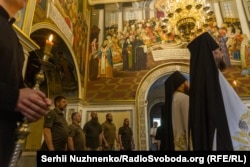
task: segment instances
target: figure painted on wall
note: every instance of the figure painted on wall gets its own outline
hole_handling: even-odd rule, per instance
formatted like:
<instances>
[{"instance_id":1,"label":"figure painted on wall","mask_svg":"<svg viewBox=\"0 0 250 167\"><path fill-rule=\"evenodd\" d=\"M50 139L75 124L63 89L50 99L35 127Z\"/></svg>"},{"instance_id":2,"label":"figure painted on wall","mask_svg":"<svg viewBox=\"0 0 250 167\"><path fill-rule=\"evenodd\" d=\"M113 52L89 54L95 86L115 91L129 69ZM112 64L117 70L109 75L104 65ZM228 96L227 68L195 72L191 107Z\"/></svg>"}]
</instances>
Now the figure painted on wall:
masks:
<instances>
[{"instance_id":1,"label":"figure painted on wall","mask_svg":"<svg viewBox=\"0 0 250 167\"><path fill-rule=\"evenodd\" d=\"M88 27L85 20L78 20L76 25L74 27L74 33L73 46L73 50L74 50L76 55L76 59L78 63L80 70L81 74L83 74L84 76L86 57L86 47L87 39Z\"/></svg>"},{"instance_id":2,"label":"figure painted on wall","mask_svg":"<svg viewBox=\"0 0 250 167\"><path fill-rule=\"evenodd\" d=\"M113 67L115 67L115 65L120 63L122 62L121 49L118 44L118 41L117 36L111 28L111 32L110 30L109 33L106 37L106 39L108 42L108 44L107 44L110 49L111 49L112 55Z\"/></svg>"},{"instance_id":3,"label":"figure painted on wall","mask_svg":"<svg viewBox=\"0 0 250 167\"><path fill-rule=\"evenodd\" d=\"M99 62L98 55L96 54L91 54L90 57L91 57L89 63L89 80L92 81L97 79L98 75L98 66Z\"/></svg>"},{"instance_id":4,"label":"figure painted on wall","mask_svg":"<svg viewBox=\"0 0 250 167\"><path fill-rule=\"evenodd\" d=\"M91 30L90 33L90 42L92 42L95 37L97 42L98 40L99 42L98 38L99 40L98 36L99 38L100 28L98 26L94 25L93 25L90 30Z\"/></svg>"},{"instance_id":5,"label":"figure painted on wall","mask_svg":"<svg viewBox=\"0 0 250 167\"><path fill-rule=\"evenodd\" d=\"M98 65L99 61L97 53L98 43L96 38L94 38L91 43L90 46L90 54L89 58L90 56L89 67L89 80L96 80L98 75Z\"/></svg>"},{"instance_id":6,"label":"figure painted on wall","mask_svg":"<svg viewBox=\"0 0 250 167\"><path fill-rule=\"evenodd\" d=\"M248 39L246 34L243 34L243 36L242 47L243 47L245 52L243 53L245 53L244 56L245 64L247 68L250 68L250 43L249 39Z\"/></svg>"},{"instance_id":7,"label":"figure painted on wall","mask_svg":"<svg viewBox=\"0 0 250 167\"><path fill-rule=\"evenodd\" d=\"M58 53L57 51L58 57L57 64L57 68L60 74L62 82L63 88L69 90L75 90L77 87L76 76L75 78L74 71L74 67L72 63L67 58L65 54L61 51L59 51Z\"/></svg>"},{"instance_id":8,"label":"figure painted on wall","mask_svg":"<svg viewBox=\"0 0 250 167\"><path fill-rule=\"evenodd\" d=\"M88 35L88 27L86 21L84 20L85 21L81 21L81 31L80 42L79 47L80 45L80 71L82 75L83 73L83 76L85 71L86 55L87 41L88 37L87 39Z\"/></svg>"},{"instance_id":9,"label":"figure painted on wall","mask_svg":"<svg viewBox=\"0 0 250 167\"><path fill-rule=\"evenodd\" d=\"M77 10L79 9L78 5L78 1L76 0L73 2L72 1L70 5L68 2L68 7L70 19L71 17L72 19L73 24L75 21L75 20L80 19L80 18L82 15L81 11Z\"/></svg>"},{"instance_id":10,"label":"figure painted on wall","mask_svg":"<svg viewBox=\"0 0 250 167\"><path fill-rule=\"evenodd\" d=\"M128 70L131 71L133 70L133 47L134 43L133 45L134 40L132 39L135 37L131 36L129 37L127 37L125 42L124 43L122 52L123 58L123 70L126 71Z\"/></svg>"},{"instance_id":11,"label":"figure painted on wall","mask_svg":"<svg viewBox=\"0 0 250 167\"><path fill-rule=\"evenodd\" d=\"M72 18L70 18L69 14L68 14L66 9L65 11L64 4L59 0L53 0L53 2L56 7L62 15L64 18L66 23L71 30L72 30Z\"/></svg>"},{"instance_id":12,"label":"figure painted on wall","mask_svg":"<svg viewBox=\"0 0 250 167\"><path fill-rule=\"evenodd\" d=\"M245 46L245 56L246 66L249 67L250 67L250 46L248 45L249 46Z\"/></svg>"},{"instance_id":13,"label":"figure painted on wall","mask_svg":"<svg viewBox=\"0 0 250 167\"><path fill-rule=\"evenodd\" d=\"M98 67L98 77L114 78L113 77L113 68L112 53L110 47L108 46L108 42L109 41L105 40L102 45L99 52L98 53L99 60Z\"/></svg>"},{"instance_id":14,"label":"figure painted on wall","mask_svg":"<svg viewBox=\"0 0 250 167\"><path fill-rule=\"evenodd\" d=\"M145 31L145 35L149 38L146 39L150 40L146 42L148 43L147 46L151 45L156 42L156 38L153 32L153 28L151 26L151 22L147 22L149 23L146 23Z\"/></svg>"},{"instance_id":15,"label":"figure painted on wall","mask_svg":"<svg viewBox=\"0 0 250 167\"><path fill-rule=\"evenodd\" d=\"M243 39L242 37L241 30L238 28L236 28L234 38L235 41L233 49L233 58L236 60L240 60L240 51L241 43Z\"/></svg>"},{"instance_id":16,"label":"figure painted on wall","mask_svg":"<svg viewBox=\"0 0 250 167\"><path fill-rule=\"evenodd\" d=\"M26 8L23 8L23 9L17 12L15 16L16 21L15 19L15 25L16 25L21 29L22 29L24 21L25 14L26 10Z\"/></svg>"},{"instance_id":17,"label":"figure painted on wall","mask_svg":"<svg viewBox=\"0 0 250 167\"><path fill-rule=\"evenodd\" d=\"M218 40L221 50L224 55L224 62L225 62L227 67L230 67L231 65L229 53L227 46L227 41L228 39L226 35L227 33L227 29L225 27L221 27L219 30L218 36Z\"/></svg>"},{"instance_id":18,"label":"figure painted on wall","mask_svg":"<svg viewBox=\"0 0 250 167\"><path fill-rule=\"evenodd\" d=\"M164 0L156 0L155 5L156 13L156 17L159 18L163 18L165 15L163 10L161 9L165 6L167 5L165 3L167 2Z\"/></svg>"},{"instance_id":19,"label":"figure painted on wall","mask_svg":"<svg viewBox=\"0 0 250 167\"><path fill-rule=\"evenodd\" d=\"M227 31L230 31L227 33L228 41L227 39L227 44L229 52L229 53L231 60L240 60L240 46L243 39L242 40L241 34L241 30L239 28L231 26L228 26Z\"/></svg>"},{"instance_id":20,"label":"figure painted on wall","mask_svg":"<svg viewBox=\"0 0 250 167\"><path fill-rule=\"evenodd\" d=\"M112 36L112 55L113 63L116 64L121 63L122 61L122 56L121 54L122 50L119 45L118 42L119 42L116 34L117 33L113 33Z\"/></svg>"},{"instance_id":21,"label":"figure painted on wall","mask_svg":"<svg viewBox=\"0 0 250 167\"><path fill-rule=\"evenodd\" d=\"M81 56L80 48L79 44L80 46L80 42L81 26L80 21L78 21L77 24L75 24L73 31L74 35L73 44L73 50L74 50L76 54L76 58L77 56L79 60ZM79 61L80 63L80 60Z\"/></svg>"},{"instance_id":22,"label":"figure painted on wall","mask_svg":"<svg viewBox=\"0 0 250 167\"><path fill-rule=\"evenodd\" d=\"M132 55L132 46L128 37L127 37L124 43L123 44L122 50L123 66L123 71L127 71L129 68L129 62L128 58L131 53Z\"/></svg>"},{"instance_id":23,"label":"figure painted on wall","mask_svg":"<svg viewBox=\"0 0 250 167\"><path fill-rule=\"evenodd\" d=\"M97 40L95 37L91 43L91 47L90 54L94 54L97 50L98 46Z\"/></svg>"},{"instance_id":24,"label":"figure painted on wall","mask_svg":"<svg viewBox=\"0 0 250 167\"><path fill-rule=\"evenodd\" d=\"M80 73L84 76L86 57L85 52L86 54L86 46L87 42L86 41L87 39L88 27L83 17L83 6L86 2L85 1L77 0L54 0L53 2L54 4L60 12L65 19L65 21L72 32L73 34L73 49L76 55L76 60L80 69Z\"/></svg>"},{"instance_id":25,"label":"figure painted on wall","mask_svg":"<svg viewBox=\"0 0 250 167\"><path fill-rule=\"evenodd\" d=\"M138 36L136 36L135 39L133 47L133 56L134 54L133 59L133 70L137 71L146 69L147 65L147 60L146 45L144 44L142 39Z\"/></svg>"},{"instance_id":26,"label":"figure painted on wall","mask_svg":"<svg viewBox=\"0 0 250 167\"><path fill-rule=\"evenodd\" d=\"M98 38L100 30L95 24L91 29L90 39L89 56L89 80L92 81L98 79L98 66L99 62L98 53L99 53L98 46Z\"/></svg>"},{"instance_id":27,"label":"figure painted on wall","mask_svg":"<svg viewBox=\"0 0 250 167\"><path fill-rule=\"evenodd\" d=\"M241 48L240 52L241 56L242 68L242 73L240 74L245 75L249 75L250 73L250 41L247 36L248 35L244 34L242 35L243 39L243 40L241 44Z\"/></svg>"},{"instance_id":28,"label":"figure painted on wall","mask_svg":"<svg viewBox=\"0 0 250 167\"><path fill-rule=\"evenodd\" d=\"M46 7L46 0L38 0L36 1L37 5L38 5L44 9L45 11Z\"/></svg>"}]
</instances>

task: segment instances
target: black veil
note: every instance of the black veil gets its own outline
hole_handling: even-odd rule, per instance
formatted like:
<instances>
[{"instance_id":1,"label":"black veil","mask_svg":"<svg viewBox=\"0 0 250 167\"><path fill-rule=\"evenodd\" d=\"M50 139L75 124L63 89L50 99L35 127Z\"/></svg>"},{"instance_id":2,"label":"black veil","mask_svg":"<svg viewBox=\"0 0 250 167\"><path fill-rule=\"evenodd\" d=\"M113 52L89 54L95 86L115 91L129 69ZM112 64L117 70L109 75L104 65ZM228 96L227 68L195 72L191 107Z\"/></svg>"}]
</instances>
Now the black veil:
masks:
<instances>
[{"instance_id":1,"label":"black veil","mask_svg":"<svg viewBox=\"0 0 250 167\"><path fill-rule=\"evenodd\" d=\"M221 150L224 151L229 150L233 150L233 148L227 121L223 99L219 81L219 75L214 58L212 51L220 47L219 46L209 33L205 32L192 41L188 46L188 48L191 54L190 63L190 89L189 122L189 128L191 132L191 136L192 140L193 150L205 150L209 151L212 150L215 128L217 132L217 150Z\"/></svg>"}]
</instances>

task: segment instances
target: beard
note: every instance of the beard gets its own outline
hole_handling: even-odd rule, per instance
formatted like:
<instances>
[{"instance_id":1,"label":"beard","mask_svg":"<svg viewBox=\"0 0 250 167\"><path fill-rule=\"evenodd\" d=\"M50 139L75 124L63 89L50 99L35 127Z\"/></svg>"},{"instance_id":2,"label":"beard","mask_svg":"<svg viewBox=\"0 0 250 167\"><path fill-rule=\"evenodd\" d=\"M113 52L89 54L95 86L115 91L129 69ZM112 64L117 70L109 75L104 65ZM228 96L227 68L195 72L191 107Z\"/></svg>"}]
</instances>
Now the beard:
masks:
<instances>
[{"instance_id":1,"label":"beard","mask_svg":"<svg viewBox=\"0 0 250 167\"><path fill-rule=\"evenodd\" d=\"M221 59L219 60L217 65L220 71L224 71L226 68L226 64L223 59Z\"/></svg>"},{"instance_id":2,"label":"beard","mask_svg":"<svg viewBox=\"0 0 250 167\"><path fill-rule=\"evenodd\" d=\"M62 111L65 111L66 110L66 106L58 108Z\"/></svg>"},{"instance_id":3,"label":"beard","mask_svg":"<svg viewBox=\"0 0 250 167\"><path fill-rule=\"evenodd\" d=\"M185 85L184 88L184 93L189 96L189 87Z\"/></svg>"},{"instance_id":4,"label":"beard","mask_svg":"<svg viewBox=\"0 0 250 167\"><path fill-rule=\"evenodd\" d=\"M94 117L91 119L95 122L98 122L98 117Z\"/></svg>"},{"instance_id":5,"label":"beard","mask_svg":"<svg viewBox=\"0 0 250 167\"><path fill-rule=\"evenodd\" d=\"M129 127L129 124L124 123L123 126L128 127Z\"/></svg>"}]
</instances>

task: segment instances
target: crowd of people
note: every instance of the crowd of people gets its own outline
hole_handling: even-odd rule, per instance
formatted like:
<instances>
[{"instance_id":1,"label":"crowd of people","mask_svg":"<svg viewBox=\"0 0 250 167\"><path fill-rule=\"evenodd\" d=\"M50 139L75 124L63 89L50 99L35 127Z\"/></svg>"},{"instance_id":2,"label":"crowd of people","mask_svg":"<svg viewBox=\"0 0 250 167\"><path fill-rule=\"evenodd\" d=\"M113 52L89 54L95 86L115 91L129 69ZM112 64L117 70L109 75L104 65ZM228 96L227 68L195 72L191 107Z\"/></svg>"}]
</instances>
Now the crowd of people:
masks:
<instances>
[{"instance_id":1,"label":"crowd of people","mask_svg":"<svg viewBox=\"0 0 250 167\"><path fill-rule=\"evenodd\" d=\"M67 99L63 96L57 96L54 100L55 108L48 113L44 118L44 124L43 128L44 140L40 150L43 151L112 151L117 150L130 151L134 150L135 146L132 129L129 126L129 119L125 118L122 126L117 130L115 125L113 122L113 117L111 113L106 113L106 121L101 124L98 120L98 116L97 112L93 111L90 113L91 119L85 123L83 127L80 126L81 120L81 116L79 112L73 112L71 116L72 122L70 125L67 124L65 116L65 111L67 104Z\"/></svg>"}]
</instances>

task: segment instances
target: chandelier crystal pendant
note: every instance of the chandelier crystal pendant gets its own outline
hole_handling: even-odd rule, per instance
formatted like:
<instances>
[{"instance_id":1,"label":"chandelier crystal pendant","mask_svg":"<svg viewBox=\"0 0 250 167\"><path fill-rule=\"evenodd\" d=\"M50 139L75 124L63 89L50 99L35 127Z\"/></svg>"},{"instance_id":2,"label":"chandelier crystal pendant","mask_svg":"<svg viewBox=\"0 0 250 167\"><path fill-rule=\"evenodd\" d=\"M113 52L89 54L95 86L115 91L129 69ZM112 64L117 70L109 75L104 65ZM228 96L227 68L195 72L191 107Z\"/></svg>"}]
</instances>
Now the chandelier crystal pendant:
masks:
<instances>
[{"instance_id":1,"label":"chandelier crystal pendant","mask_svg":"<svg viewBox=\"0 0 250 167\"><path fill-rule=\"evenodd\" d=\"M208 26L217 20L215 18L214 13L212 10L209 2L205 0L165 0L165 3L161 5L161 7L165 14L165 18L161 18L162 22L162 26L167 27L167 33L171 33L174 32L175 36L180 39L187 42L204 31L206 31Z\"/></svg>"}]
</instances>

